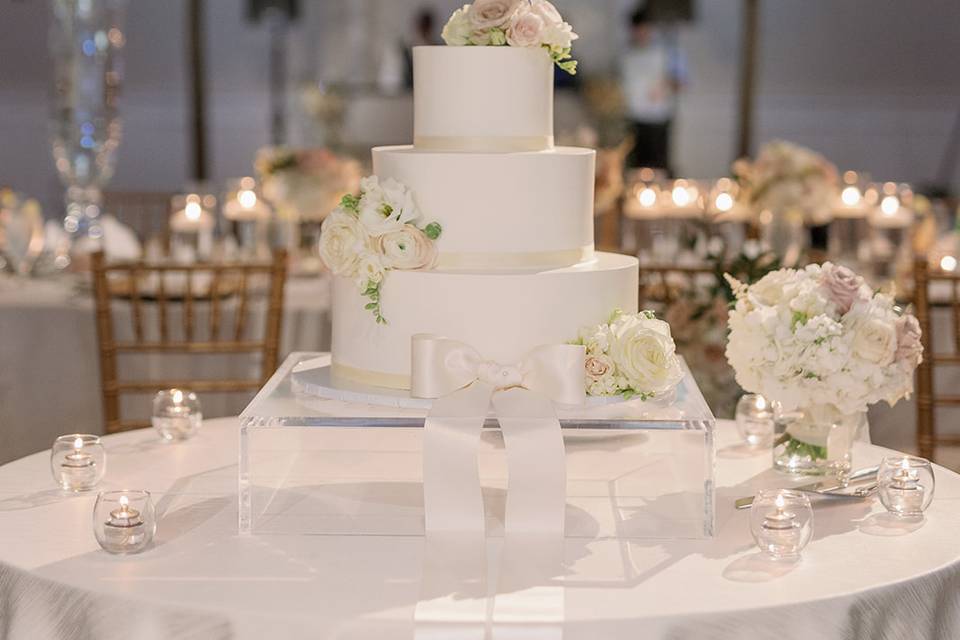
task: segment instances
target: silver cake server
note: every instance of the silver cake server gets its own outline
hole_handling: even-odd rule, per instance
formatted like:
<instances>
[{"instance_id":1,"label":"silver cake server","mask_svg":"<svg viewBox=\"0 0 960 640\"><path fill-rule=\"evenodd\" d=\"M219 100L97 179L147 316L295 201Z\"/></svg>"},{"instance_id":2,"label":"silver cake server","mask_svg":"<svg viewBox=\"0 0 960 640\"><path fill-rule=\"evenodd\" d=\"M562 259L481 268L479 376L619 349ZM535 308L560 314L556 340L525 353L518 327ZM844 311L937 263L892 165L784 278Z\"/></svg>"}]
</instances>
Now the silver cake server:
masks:
<instances>
[{"instance_id":1,"label":"silver cake server","mask_svg":"<svg viewBox=\"0 0 960 640\"><path fill-rule=\"evenodd\" d=\"M855 498L865 498L875 492L877 487L876 478L878 467L874 466L857 470L842 480L838 478L832 478L794 487L784 487L791 489L825 496ZM747 509L752 505L755 495L737 499L734 504L736 509ZM870 481L867 485L851 488L851 485L865 482Z\"/></svg>"}]
</instances>

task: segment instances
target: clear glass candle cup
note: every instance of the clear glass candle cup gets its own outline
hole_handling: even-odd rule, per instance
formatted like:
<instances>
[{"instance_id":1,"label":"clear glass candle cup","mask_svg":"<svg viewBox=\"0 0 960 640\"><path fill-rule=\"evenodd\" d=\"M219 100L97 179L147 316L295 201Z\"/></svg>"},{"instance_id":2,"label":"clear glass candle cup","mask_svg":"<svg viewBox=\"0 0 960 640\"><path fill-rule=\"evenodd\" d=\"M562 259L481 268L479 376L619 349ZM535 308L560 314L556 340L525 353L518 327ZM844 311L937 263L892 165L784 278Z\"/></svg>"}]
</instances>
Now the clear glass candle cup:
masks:
<instances>
[{"instance_id":1,"label":"clear glass candle cup","mask_svg":"<svg viewBox=\"0 0 960 640\"><path fill-rule=\"evenodd\" d=\"M811 539L813 532L813 513L809 499L806 495L798 491L786 489L768 489L758 491L751 508L751 532L759 549L773 559L792 560L799 558L801 552Z\"/></svg>"},{"instance_id":2,"label":"clear glass candle cup","mask_svg":"<svg viewBox=\"0 0 960 640\"><path fill-rule=\"evenodd\" d=\"M144 490L117 490L100 492L95 503L93 517L93 525L95 537L102 548L110 553L119 554L137 553L145 549L153 539L157 527L155 509L150 493Z\"/></svg>"},{"instance_id":3,"label":"clear glass candle cup","mask_svg":"<svg viewBox=\"0 0 960 640\"><path fill-rule=\"evenodd\" d=\"M158 392L153 399L151 423L153 427L164 441L174 441L185 440L196 434L202 423L202 411L201 404L195 393L188 390L174 389L169 389Z\"/></svg>"},{"instance_id":4,"label":"clear glass candle cup","mask_svg":"<svg viewBox=\"0 0 960 640\"><path fill-rule=\"evenodd\" d=\"M882 504L892 515L903 518L920 518L932 501L935 488L935 478L931 463L925 459L907 455L893 455L884 458L878 472L879 497Z\"/></svg>"},{"instance_id":5,"label":"clear glass candle cup","mask_svg":"<svg viewBox=\"0 0 960 640\"><path fill-rule=\"evenodd\" d=\"M99 437L91 434L71 434L58 437L51 448L50 466L54 481L62 490L76 492L89 491L97 486L103 478L106 468L106 456L104 448Z\"/></svg>"},{"instance_id":6,"label":"clear glass candle cup","mask_svg":"<svg viewBox=\"0 0 960 640\"><path fill-rule=\"evenodd\" d=\"M735 414L735 419L739 434L750 447L758 447L772 443L774 432L774 409L772 404L759 394L744 394L737 403Z\"/></svg>"}]
</instances>

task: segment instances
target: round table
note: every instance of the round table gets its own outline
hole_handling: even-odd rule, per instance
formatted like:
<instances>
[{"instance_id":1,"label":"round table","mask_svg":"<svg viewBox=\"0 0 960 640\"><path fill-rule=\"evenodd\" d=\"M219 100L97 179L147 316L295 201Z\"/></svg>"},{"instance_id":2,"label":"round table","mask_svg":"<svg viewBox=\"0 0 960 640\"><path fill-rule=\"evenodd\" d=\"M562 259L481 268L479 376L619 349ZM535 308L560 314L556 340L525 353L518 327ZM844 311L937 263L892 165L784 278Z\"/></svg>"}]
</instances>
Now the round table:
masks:
<instances>
[{"instance_id":1,"label":"round table","mask_svg":"<svg viewBox=\"0 0 960 640\"><path fill-rule=\"evenodd\" d=\"M139 555L120 557L100 551L90 529L94 495L68 496L53 488L45 452L0 466L0 627L10 639L73 638L409 638L429 635L415 619L424 542L420 537L356 536L238 536L236 526L237 419L208 420L197 438L178 444L161 444L150 430L107 436L108 475L103 488L146 488L153 492L160 520L154 545ZM799 563L774 563L760 556L750 538L747 511L734 511L733 499L785 481L769 469L769 453L753 453L739 446L732 422L720 421L717 430L718 537L711 540L572 540L562 585L562 620L494 626L493 638L803 638L952 638L960 636L960 546L955 535L960 525L960 476L937 466L937 495L923 523L901 524L888 519L877 501L834 501L815 505L815 536ZM887 450L857 442L854 453L856 466L877 463ZM483 638L483 633L464 624L458 637Z\"/></svg>"}]
</instances>

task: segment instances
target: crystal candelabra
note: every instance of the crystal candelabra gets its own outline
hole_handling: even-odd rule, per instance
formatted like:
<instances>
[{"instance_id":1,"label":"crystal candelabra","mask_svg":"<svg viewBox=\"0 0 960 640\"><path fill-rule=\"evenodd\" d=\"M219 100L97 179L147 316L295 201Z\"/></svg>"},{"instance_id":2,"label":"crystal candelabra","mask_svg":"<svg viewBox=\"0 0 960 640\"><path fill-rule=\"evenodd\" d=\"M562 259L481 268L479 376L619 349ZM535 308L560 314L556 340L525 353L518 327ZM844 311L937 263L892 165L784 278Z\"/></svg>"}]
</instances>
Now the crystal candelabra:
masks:
<instances>
[{"instance_id":1,"label":"crystal candelabra","mask_svg":"<svg viewBox=\"0 0 960 640\"><path fill-rule=\"evenodd\" d=\"M116 150L119 144L121 128L117 105L122 75L120 52L124 44L123 19L126 0L53 0L53 23L49 44L54 66L53 112L51 119L51 134L53 154L57 170L66 189L66 211L64 226L74 240L74 251L81 253L98 248L102 241L102 230L99 222L102 206L101 189L112 177Z\"/></svg>"}]
</instances>

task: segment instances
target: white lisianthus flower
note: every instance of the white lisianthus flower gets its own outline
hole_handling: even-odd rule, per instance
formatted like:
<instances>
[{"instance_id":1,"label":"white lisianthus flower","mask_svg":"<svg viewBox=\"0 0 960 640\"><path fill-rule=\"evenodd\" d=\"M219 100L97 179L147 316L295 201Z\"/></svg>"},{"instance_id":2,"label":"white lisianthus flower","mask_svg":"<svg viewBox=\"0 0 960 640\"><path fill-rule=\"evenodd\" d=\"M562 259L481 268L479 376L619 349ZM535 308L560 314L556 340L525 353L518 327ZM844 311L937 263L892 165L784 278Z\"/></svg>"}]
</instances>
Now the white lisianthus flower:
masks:
<instances>
[{"instance_id":1,"label":"white lisianthus flower","mask_svg":"<svg viewBox=\"0 0 960 640\"><path fill-rule=\"evenodd\" d=\"M516 13L511 20L507 32L507 43L512 46L521 47L535 47L540 46L545 25L544 19L525 4Z\"/></svg>"},{"instance_id":2,"label":"white lisianthus flower","mask_svg":"<svg viewBox=\"0 0 960 640\"><path fill-rule=\"evenodd\" d=\"M368 251L368 236L365 229L354 216L338 207L323 221L319 245L319 253L322 260L329 270L334 274L352 277L356 274L360 261L360 257Z\"/></svg>"},{"instance_id":3,"label":"white lisianthus flower","mask_svg":"<svg viewBox=\"0 0 960 640\"><path fill-rule=\"evenodd\" d=\"M428 268L434 264L437 256L436 248L433 242L423 231L412 225L406 225L399 230L386 233L378 238L377 245L382 262L387 268L409 270Z\"/></svg>"},{"instance_id":4,"label":"white lisianthus flower","mask_svg":"<svg viewBox=\"0 0 960 640\"><path fill-rule=\"evenodd\" d=\"M375 175L361 183L362 195L359 206L359 219L371 236L378 237L389 232L401 230L403 226L416 220L419 216L412 192L402 184L391 178L379 182Z\"/></svg>"},{"instance_id":5,"label":"white lisianthus flower","mask_svg":"<svg viewBox=\"0 0 960 640\"><path fill-rule=\"evenodd\" d=\"M368 252L359 256L355 276L355 282L358 288L362 291L366 289L370 283L376 284L382 282L385 273L385 269L378 255L372 252Z\"/></svg>"},{"instance_id":6,"label":"white lisianthus flower","mask_svg":"<svg viewBox=\"0 0 960 640\"><path fill-rule=\"evenodd\" d=\"M612 337L609 352L619 374L625 377L630 388L639 393L658 394L669 390L677 385L683 376L675 351L675 344L670 334L669 325L662 321L645 317L624 315L616 319L612 326Z\"/></svg>"},{"instance_id":7,"label":"white lisianthus flower","mask_svg":"<svg viewBox=\"0 0 960 640\"><path fill-rule=\"evenodd\" d=\"M470 4L466 4L461 8L456 10L443 28L441 36L446 44L452 46L462 46L470 44L471 36L473 32L473 27L468 16L470 8Z\"/></svg>"},{"instance_id":8,"label":"white lisianthus flower","mask_svg":"<svg viewBox=\"0 0 960 640\"><path fill-rule=\"evenodd\" d=\"M508 23L521 4L521 0L477 0L469 7L468 16L474 30L484 30L496 27L501 27Z\"/></svg>"}]
</instances>

